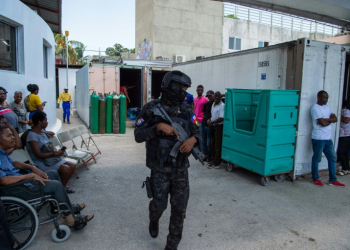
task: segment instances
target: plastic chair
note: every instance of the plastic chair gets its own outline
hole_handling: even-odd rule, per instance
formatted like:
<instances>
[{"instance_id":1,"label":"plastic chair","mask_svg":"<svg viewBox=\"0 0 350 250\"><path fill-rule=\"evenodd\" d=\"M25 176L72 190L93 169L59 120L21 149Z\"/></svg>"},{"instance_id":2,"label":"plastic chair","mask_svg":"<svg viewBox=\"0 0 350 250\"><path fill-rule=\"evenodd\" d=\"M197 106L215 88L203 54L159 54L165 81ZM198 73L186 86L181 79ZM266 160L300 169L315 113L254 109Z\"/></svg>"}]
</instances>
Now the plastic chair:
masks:
<instances>
[{"instance_id":1,"label":"plastic chair","mask_svg":"<svg viewBox=\"0 0 350 250\"><path fill-rule=\"evenodd\" d=\"M77 160L81 160L86 169L88 169L87 165L86 163L90 161L92 158L93 157L88 157L88 153L72 148L71 149L67 148L65 151L66 156L69 158L75 159ZM71 142L71 139L68 131L65 131L57 134L57 137L60 142L63 147L65 142Z\"/></svg>"},{"instance_id":2,"label":"plastic chair","mask_svg":"<svg viewBox=\"0 0 350 250\"><path fill-rule=\"evenodd\" d=\"M29 165L34 165L34 163L31 158L30 156L25 150L21 149L16 149L10 154L10 158L23 163L29 162L31 164Z\"/></svg>"},{"instance_id":3,"label":"plastic chair","mask_svg":"<svg viewBox=\"0 0 350 250\"><path fill-rule=\"evenodd\" d=\"M69 129L68 132L71 138L71 140L73 144L73 148L75 148L77 150L82 151L87 153L92 157L96 164L96 161L95 156L93 152L87 149L79 148L76 145L74 141L75 138L80 138L82 140L82 144L84 139L82 137L78 128L76 126L75 128Z\"/></svg>"},{"instance_id":4,"label":"plastic chair","mask_svg":"<svg viewBox=\"0 0 350 250\"><path fill-rule=\"evenodd\" d=\"M87 128L83 125L79 125L78 128L79 131L82 138L81 148L82 148L84 144L89 151L90 143L91 142L93 146L95 146L98 151L99 152L94 155L96 156L98 154L102 154L98 147L97 146ZM84 138L84 135L88 135L88 137Z\"/></svg>"}]
</instances>

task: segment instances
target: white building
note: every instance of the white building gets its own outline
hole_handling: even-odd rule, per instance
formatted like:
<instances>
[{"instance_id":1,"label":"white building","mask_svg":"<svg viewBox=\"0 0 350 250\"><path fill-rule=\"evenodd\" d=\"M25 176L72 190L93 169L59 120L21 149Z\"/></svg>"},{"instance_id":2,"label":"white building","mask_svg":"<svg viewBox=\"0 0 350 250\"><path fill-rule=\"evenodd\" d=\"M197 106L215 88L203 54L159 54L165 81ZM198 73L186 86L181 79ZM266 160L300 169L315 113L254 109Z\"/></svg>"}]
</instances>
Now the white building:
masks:
<instances>
[{"instance_id":1,"label":"white building","mask_svg":"<svg viewBox=\"0 0 350 250\"><path fill-rule=\"evenodd\" d=\"M24 97L29 94L26 87L30 83L39 85L39 95L42 101L47 101L44 111L48 114L48 121L49 123L48 130L56 132L60 130L62 125L59 119L56 118L55 64L55 51L54 53L55 44L54 37L51 29L45 21L35 12L27 6L18 0L1 0L0 15L0 86L4 87L8 91L7 102L13 101L13 95L15 91L21 91Z\"/></svg>"}]
</instances>

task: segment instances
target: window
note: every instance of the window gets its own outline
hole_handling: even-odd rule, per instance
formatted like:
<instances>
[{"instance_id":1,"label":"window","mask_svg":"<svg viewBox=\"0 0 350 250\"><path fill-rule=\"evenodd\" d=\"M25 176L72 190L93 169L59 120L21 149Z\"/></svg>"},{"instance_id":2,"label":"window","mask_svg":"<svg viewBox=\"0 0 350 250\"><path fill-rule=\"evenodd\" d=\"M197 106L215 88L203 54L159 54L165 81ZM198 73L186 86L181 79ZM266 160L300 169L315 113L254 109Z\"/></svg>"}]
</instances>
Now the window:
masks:
<instances>
[{"instance_id":1,"label":"window","mask_svg":"<svg viewBox=\"0 0 350 250\"><path fill-rule=\"evenodd\" d=\"M259 41L258 42L258 47L260 48L261 47L265 47L269 46L269 42Z\"/></svg>"},{"instance_id":2,"label":"window","mask_svg":"<svg viewBox=\"0 0 350 250\"><path fill-rule=\"evenodd\" d=\"M236 41L235 50L241 50L241 38L236 38Z\"/></svg>"},{"instance_id":3,"label":"window","mask_svg":"<svg viewBox=\"0 0 350 250\"><path fill-rule=\"evenodd\" d=\"M48 64L47 55L47 50L48 50L46 46L44 44L43 47L43 63L44 77L47 78L48 78L48 67L47 62Z\"/></svg>"},{"instance_id":4,"label":"window","mask_svg":"<svg viewBox=\"0 0 350 250\"><path fill-rule=\"evenodd\" d=\"M229 49L232 50L241 50L241 38L229 37Z\"/></svg>"},{"instance_id":5,"label":"window","mask_svg":"<svg viewBox=\"0 0 350 250\"><path fill-rule=\"evenodd\" d=\"M229 37L229 49L233 50L234 48L234 39L236 38L232 37Z\"/></svg>"},{"instance_id":6,"label":"window","mask_svg":"<svg viewBox=\"0 0 350 250\"><path fill-rule=\"evenodd\" d=\"M0 21L0 70L17 71L16 52L16 28L5 23Z\"/></svg>"}]
</instances>

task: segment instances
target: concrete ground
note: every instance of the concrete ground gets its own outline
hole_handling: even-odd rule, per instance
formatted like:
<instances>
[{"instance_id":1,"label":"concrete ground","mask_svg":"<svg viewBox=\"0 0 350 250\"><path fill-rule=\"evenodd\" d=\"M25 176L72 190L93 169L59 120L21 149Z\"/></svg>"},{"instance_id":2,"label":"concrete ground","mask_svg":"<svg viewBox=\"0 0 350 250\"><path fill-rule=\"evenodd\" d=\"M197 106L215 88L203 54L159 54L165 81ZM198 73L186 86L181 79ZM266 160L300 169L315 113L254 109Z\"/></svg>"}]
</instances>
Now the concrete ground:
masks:
<instances>
[{"instance_id":1,"label":"concrete ground","mask_svg":"<svg viewBox=\"0 0 350 250\"><path fill-rule=\"evenodd\" d=\"M234 249L350 249L350 237L349 232L350 218L349 214L350 200L350 176L339 177L339 181L347 184L346 189L328 186L321 188L311 185L311 179L302 179L294 183L287 181L280 183L272 181L265 188L259 184L260 177L239 167L233 172L227 172L223 163L221 169L209 169L191 157L190 178L190 198L184 227L183 238L178 249L194 250L221 249L225 250ZM87 204L83 214L95 214L94 218L83 231L73 231L69 240L63 243L56 243L51 240L52 224L40 226L36 237L28 249L124 249L128 250L145 249L164 250L168 229L170 205L160 220L160 234L155 240L148 235L148 200L145 189L141 189L142 182L150 172L145 166L145 145L134 142L133 129L128 128L125 135L93 135L103 155L97 155L97 164L89 162L89 170L82 169L79 171L80 179L73 178L70 183L77 193L68 195L73 202L83 202ZM81 123L79 118L72 118L72 125L64 124L63 129L65 130ZM327 176L320 179L326 184ZM64 219L59 222L65 224Z\"/></svg>"}]
</instances>

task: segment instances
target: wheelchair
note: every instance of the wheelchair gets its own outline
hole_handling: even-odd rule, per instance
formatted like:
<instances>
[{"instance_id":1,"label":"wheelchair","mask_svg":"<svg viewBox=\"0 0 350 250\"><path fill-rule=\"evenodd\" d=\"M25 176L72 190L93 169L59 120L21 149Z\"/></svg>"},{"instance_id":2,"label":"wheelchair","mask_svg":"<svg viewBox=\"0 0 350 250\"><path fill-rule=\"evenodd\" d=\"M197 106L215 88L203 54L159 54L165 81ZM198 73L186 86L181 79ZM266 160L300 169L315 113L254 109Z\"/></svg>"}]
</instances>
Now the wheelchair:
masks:
<instances>
[{"instance_id":1,"label":"wheelchair","mask_svg":"<svg viewBox=\"0 0 350 250\"><path fill-rule=\"evenodd\" d=\"M59 225L58 220L60 217L60 213L65 212L72 212L67 203L58 203L57 200L53 199L51 195L44 195L42 189L42 184L36 185L38 182L32 179L33 180L26 180L6 186L0 186L0 197L5 207L5 211L7 218L7 220L15 245L14 249L18 250L21 249L25 249L32 241L36 235L39 225L41 225L53 222L55 228L53 230L51 234L53 241L58 242L66 241L70 236L71 231L69 227L65 225ZM45 207L47 220L39 221L39 212ZM27 183L29 183L35 188L30 188Z\"/></svg>"}]
</instances>

